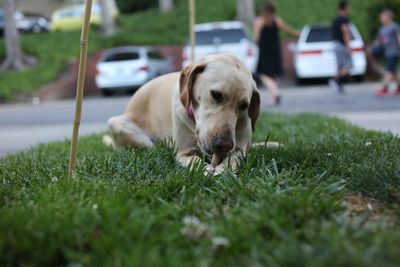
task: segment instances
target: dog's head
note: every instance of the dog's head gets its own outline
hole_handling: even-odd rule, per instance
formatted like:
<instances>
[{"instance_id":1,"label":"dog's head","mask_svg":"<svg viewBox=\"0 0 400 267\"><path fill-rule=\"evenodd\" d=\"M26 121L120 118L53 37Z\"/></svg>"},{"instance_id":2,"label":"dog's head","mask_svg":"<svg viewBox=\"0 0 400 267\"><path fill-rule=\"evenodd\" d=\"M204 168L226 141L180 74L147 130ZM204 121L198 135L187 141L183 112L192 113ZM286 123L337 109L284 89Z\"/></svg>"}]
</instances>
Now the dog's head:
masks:
<instances>
[{"instance_id":1,"label":"dog's head","mask_svg":"<svg viewBox=\"0 0 400 267\"><path fill-rule=\"evenodd\" d=\"M222 154L228 154L234 150L236 146L236 134L248 130L239 128L244 127L250 128L249 121L254 132L256 121L258 117L260 108L260 96L251 74L247 69L238 59L233 56L227 55L219 55L217 56L210 56L190 65L182 70L180 80L180 98L183 105L188 111L193 110L194 116L196 123L196 136L198 144L203 153L210 155L215 153Z\"/></svg>"}]
</instances>

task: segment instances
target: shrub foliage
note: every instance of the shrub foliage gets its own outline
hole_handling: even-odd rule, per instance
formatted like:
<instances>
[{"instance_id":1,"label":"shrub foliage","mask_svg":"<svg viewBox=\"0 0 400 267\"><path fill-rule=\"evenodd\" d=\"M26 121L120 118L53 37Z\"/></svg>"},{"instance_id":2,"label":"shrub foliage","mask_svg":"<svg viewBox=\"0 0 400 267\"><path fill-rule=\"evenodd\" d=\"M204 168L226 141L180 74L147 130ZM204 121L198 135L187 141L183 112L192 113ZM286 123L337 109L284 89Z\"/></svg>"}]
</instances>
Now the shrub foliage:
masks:
<instances>
[{"instance_id":1,"label":"shrub foliage","mask_svg":"<svg viewBox=\"0 0 400 267\"><path fill-rule=\"evenodd\" d=\"M126 13L124 14L133 13L139 11L140 11L156 6L158 2L157 0L145 0L147 1L139 0L128 0L130 1L124 0L116 0L116 3L121 13Z\"/></svg>"},{"instance_id":2,"label":"shrub foliage","mask_svg":"<svg viewBox=\"0 0 400 267\"><path fill-rule=\"evenodd\" d=\"M369 30L368 34L371 39L375 38L379 29L380 25L379 19L379 15L383 10L388 9L392 10L394 12L396 21L399 21L400 17L400 0L371 0L368 7L366 11L367 13L367 17L371 19L366 20L367 27Z\"/></svg>"}]
</instances>

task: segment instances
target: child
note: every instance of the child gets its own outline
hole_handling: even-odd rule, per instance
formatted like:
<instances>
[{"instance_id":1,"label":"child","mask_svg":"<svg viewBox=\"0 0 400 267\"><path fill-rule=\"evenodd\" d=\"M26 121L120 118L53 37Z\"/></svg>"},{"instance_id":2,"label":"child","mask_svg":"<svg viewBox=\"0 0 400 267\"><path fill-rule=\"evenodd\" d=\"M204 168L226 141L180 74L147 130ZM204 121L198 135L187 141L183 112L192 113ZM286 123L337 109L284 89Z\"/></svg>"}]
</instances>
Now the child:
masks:
<instances>
[{"instance_id":1,"label":"child","mask_svg":"<svg viewBox=\"0 0 400 267\"><path fill-rule=\"evenodd\" d=\"M379 32L379 38L377 41L382 45L384 53L385 64L385 68L386 72L384 78L384 83L383 87L376 91L377 96L386 96L389 92L389 87L392 82L397 82L397 88L394 93L396 95L400 94L400 80L397 76L397 66L400 55L400 26L394 22L394 13L390 10L384 10L380 15L380 19L382 26Z\"/></svg>"}]
</instances>

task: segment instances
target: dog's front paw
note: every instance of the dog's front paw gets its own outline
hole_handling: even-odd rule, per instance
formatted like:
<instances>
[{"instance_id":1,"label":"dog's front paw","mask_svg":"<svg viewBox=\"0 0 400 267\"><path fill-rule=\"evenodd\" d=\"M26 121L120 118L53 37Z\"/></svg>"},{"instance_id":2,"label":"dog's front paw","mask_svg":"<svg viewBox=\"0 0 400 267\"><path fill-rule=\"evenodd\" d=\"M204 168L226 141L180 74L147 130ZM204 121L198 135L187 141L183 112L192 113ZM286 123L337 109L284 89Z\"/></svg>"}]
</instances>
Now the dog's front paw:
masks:
<instances>
[{"instance_id":1,"label":"dog's front paw","mask_svg":"<svg viewBox=\"0 0 400 267\"><path fill-rule=\"evenodd\" d=\"M204 170L204 175L208 176L212 175L216 175L215 174L216 169L211 165L210 164L206 164Z\"/></svg>"},{"instance_id":2,"label":"dog's front paw","mask_svg":"<svg viewBox=\"0 0 400 267\"><path fill-rule=\"evenodd\" d=\"M226 164L221 164L215 167L214 176L220 175L227 172L236 176L236 172L237 172L235 167L224 165Z\"/></svg>"},{"instance_id":3,"label":"dog's front paw","mask_svg":"<svg viewBox=\"0 0 400 267\"><path fill-rule=\"evenodd\" d=\"M214 176L220 175L226 171L226 165L225 167L222 163L221 165L219 165L215 167Z\"/></svg>"}]
</instances>

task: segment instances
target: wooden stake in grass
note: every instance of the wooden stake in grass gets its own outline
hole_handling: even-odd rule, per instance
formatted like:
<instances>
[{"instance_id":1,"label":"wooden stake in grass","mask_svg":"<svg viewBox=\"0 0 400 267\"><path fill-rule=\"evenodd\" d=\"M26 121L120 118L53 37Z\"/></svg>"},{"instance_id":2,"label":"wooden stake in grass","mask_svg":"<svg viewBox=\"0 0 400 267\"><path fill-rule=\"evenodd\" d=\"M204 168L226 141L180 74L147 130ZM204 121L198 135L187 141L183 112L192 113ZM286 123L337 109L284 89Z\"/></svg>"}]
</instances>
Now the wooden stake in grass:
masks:
<instances>
[{"instance_id":1,"label":"wooden stake in grass","mask_svg":"<svg viewBox=\"0 0 400 267\"><path fill-rule=\"evenodd\" d=\"M79 69L78 74L78 79L76 93L76 101L75 116L73 124L73 130L71 144L69 166L68 173L68 177L71 179L75 171L76 160L77 156L77 148L79 129L81 117L83 97L85 76L86 69L88 41L90 21L93 0L86 0L85 12L82 30L81 34L80 49Z\"/></svg>"},{"instance_id":2,"label":"wooden stake in grass","mask_svg":"<svg viewBox=\"0 0 400 267\"><path fill-rule=\"evenodd\" d=\"M190 34L191 50L190 58L191 62L194 62L195 60L195 50L196 40L194 28L195 26L196 9L195 6L195 0L189 0L189 30Z\"/></svg>"}]
</instances>

